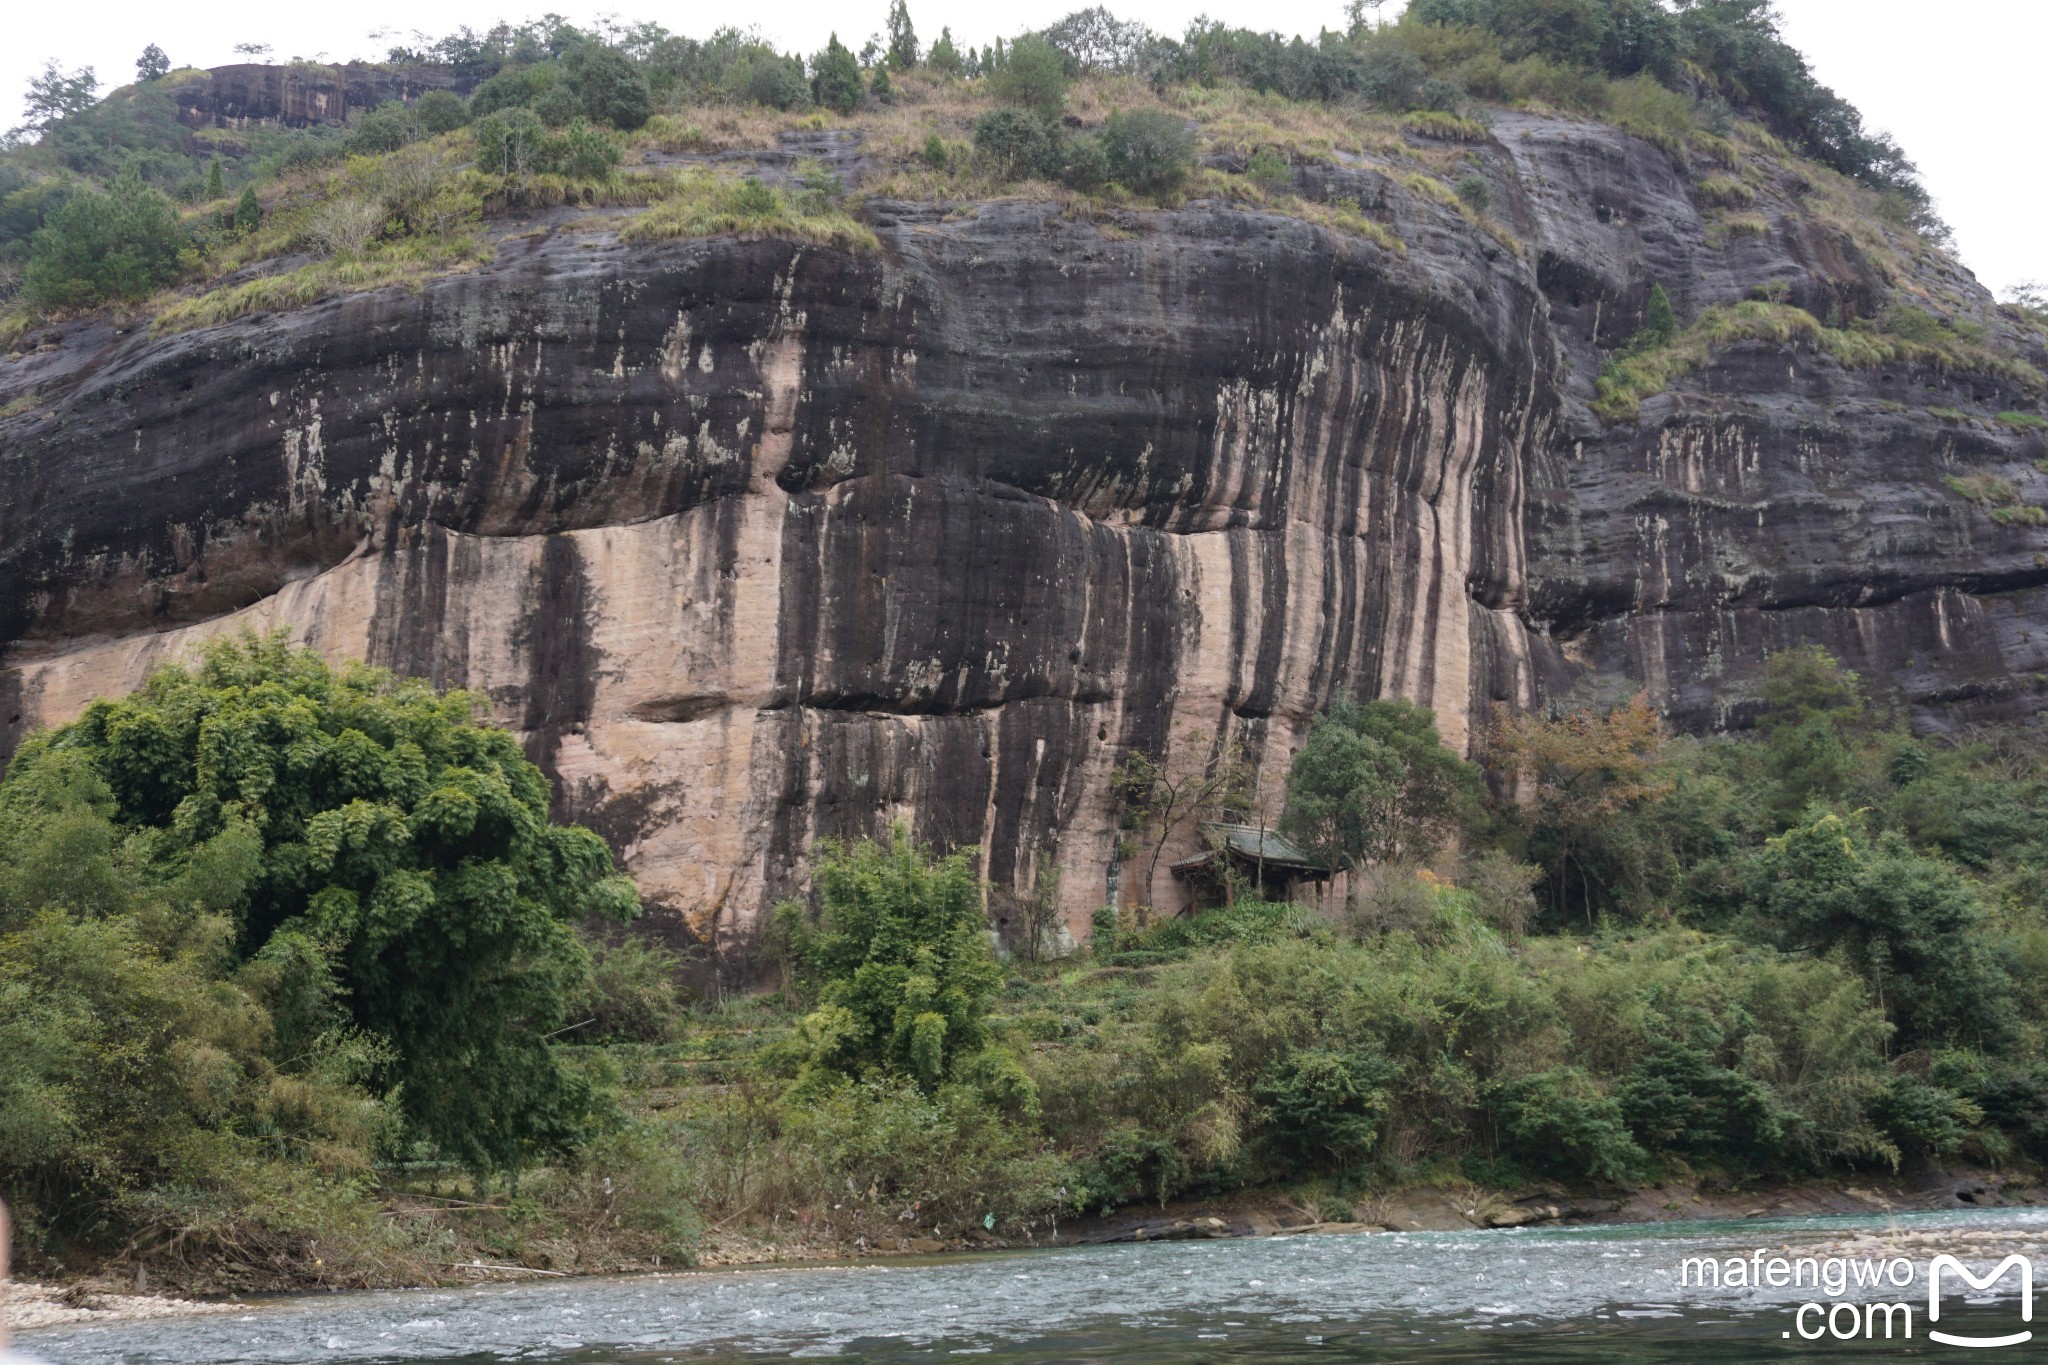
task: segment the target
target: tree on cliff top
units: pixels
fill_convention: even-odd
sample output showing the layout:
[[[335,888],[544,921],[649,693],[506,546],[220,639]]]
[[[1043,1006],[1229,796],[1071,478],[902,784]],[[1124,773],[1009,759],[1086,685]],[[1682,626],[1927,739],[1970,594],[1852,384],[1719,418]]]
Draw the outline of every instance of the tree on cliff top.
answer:
[[[204,852],[225,839],[250,846],[252,864],[231,905],[230,954],[241,964],[289,957],[341,1004],[354,1028],[390,1053],[381,1078],[396,1087],[410,1128],[474,1170],[511,1169],[578,1142],[594,1111],[591,1087],[562,1067],[547,1039],[563,1025],[564,999],[586,968],[572,925],[591,913],[627,919],[639,908],[630,883],[613,875],[610,850],[589,830],[548,823],[549,785],[508,733],[477,723],[479,699],[358,666],[335,670],[310,651],[251,635],[207,647],[195,669],[161,668],[131,697],[94,702],[76,722],[25,743],[0,787],[0,798],[39,783],[48,769],[82,759],[112,795],[111,819],[133,857],[173,873],[205,867]]]
[[[842,114],[849,114],[859,106],[866,95],[859,68],[852,52],[839,41],[835,32],[831,35],[826,48],[812,59],[813,94],[817,103]]]

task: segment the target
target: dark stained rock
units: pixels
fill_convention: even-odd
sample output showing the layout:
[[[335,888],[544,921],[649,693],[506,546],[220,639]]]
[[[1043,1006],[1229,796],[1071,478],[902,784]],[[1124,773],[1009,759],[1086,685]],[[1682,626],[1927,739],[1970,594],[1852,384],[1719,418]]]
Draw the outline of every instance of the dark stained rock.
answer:
[[[104,323],[0,367],[0,399],[34,390],[39,404],[0,424],[0,745],[223,629],[287,624],[320,648],[481,691],[556,781],[562,811],[607,835],[653,902],[730,953],[745,950],[769,905],[806,885],[804,851],[818,835],[880,833],[899,821],[941,845],[979,845],[988,876],[1022,893],[1054,858],[1071,927],[1105,898],[1117,832],[1110,773],[1133,747],[1189,768],[1242,737],[1275,813],[1288,757],[1317,711],[1347,692],[1421,699],[1459,745],[1490,707],[1613,697],[1640,686],[1687,728],[1744,724],[1769,650],[1824,642],[1927,725],[2037,710],[2048,695],[2048,530],[1998,524],[1942,485],[1947,473],[1997,472],[2044,500],[2039,436],[1931,416],[1930,406],[1992,413],[2032,402],[2002,381],[1930,371],[1850,371],[1814,354],[1743,345],[1612,429],[1588,408],[1603,355],[1638,326],[1651,283],[1665,283],[1686,317],[1771,280],[1842,317],[1884,294],[1872,264],[1785,201],[1767,201],[1771,231],[1718,244],[1667,153],[1595,125],[1503,114],[1484,167],[1520,252],[1365,166],[1313,167],[1313,192],[1353,197],[1402,237],[1405,255],[1282,216],[1206,203],[1092,223],[1043,204],[871,205],[880,255],[769,241],[701,240],[629,247],[589,226],[512,239],[479,271],[177,336],[117,335]]]
[[[249,63],[208,69],[200,79],[183,79],[165,87],[178,104],[180,121],[191,128],[236,128],[265,123],[291,127],[342,123],[355,114],[393,100],[409,103],[431,89],[449,89],[466,96],[477,82],[438,67],[398,67],[357,63],[334,66],[311,63],[280,65]]]

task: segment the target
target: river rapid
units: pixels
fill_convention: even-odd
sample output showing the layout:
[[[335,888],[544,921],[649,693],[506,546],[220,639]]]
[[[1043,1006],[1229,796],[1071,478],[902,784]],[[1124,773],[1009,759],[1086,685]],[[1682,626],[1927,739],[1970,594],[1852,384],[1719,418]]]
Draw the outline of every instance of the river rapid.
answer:
[[[1928,1341],[1929,1329],[1990,1337],[2024,1330],[2016,1271],[1984,1291],[1950,1277],[1939,1323],[1926,1322],[1928,1263],[1945,1247],[1981,1272],[2004,1255],[2048,1246],[2048,1210],[1442,1233],[1324,1235],[1116,1246],[860,1264],[280,1298],[214,1317],[58,1327],[24,1334],[17,1347],[57,1365],[238,1365],[242,1363],[516,1361],[553,1365],[831,1357],[847,1361],[934,1362],[981,1356],[1000,1361],[1269,1362],[1405,1359],[1555,1361],[1955,1358],[1957,1349]],[[1881,1264],[1887,1250],[1906,1263],[1876,1287],[1696,1286],[1686,1258],[1858,1257]],[[1866,1310],[1839,1307],[1833,1322],[1856,1331],[1847,1341],[1825,1331],[1825,1310],[1879,1298],[1911,1305],[1913,1337],[1887,1340]],[[2040,1355],[2040,1340],[1989,1357]]]

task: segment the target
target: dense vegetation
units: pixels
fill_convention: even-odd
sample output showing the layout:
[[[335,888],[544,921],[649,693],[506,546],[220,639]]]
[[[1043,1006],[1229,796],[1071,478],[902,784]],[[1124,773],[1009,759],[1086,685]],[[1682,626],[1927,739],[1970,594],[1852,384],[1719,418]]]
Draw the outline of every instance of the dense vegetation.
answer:
[[[443,89],[355,113],[347,127],[188,129],[178,119],[180,92],[210,79],[149,47],[132,82],[99,99],[95,73],[48,68],[29,89],[28,117],[0,158],[0,297],[17,296],[16,331],[36,317],[149,296],[296,250],[318,263],[168,308],[177,326],[451,269],[489,254],[479,223],[492,212],[533,202],[683,203],[668,216],[699,231],[780,230],[860,246],[860,233],[810,222],[838,211],[835,192],[805,210],[737,215],[693,209],[726,185],[635,170],[639,149],[705,150],[724,141],[706,122],[752,127],[725,112],[865,118],[922,107],[937,116],[891,140],[904,191],[975,194],[1032,179],[1139,203],[1191,192],[1238,194],[1397,246],[1382,224],[1346,205],[1292,201],[1287,163],[1329,147],[1322,130],[1304,139],[1281,107],[1379,115],[1386,128],[1459,143],[1484,138],[1488,105],[1518,104],[1583,111],[1660,142],[1682,159],[1729,162],[1746,127],[1768,147],[1777,140],[1880,193],[1897,219],[1939,233],[1909,162],[1812,76],[1759,0],[1416,0],[1396,23],[1376,23],[1357,5],[1348,28],[1309,41],[1199,21],[1177,40],[1095,9],[977,52],[942,34],[927,46],[898,0],[881,35],[855,53],[834,35],[813,55],[786,54],[735,28],[695,40],[650,24],[582,30],[556,17],[389,51],[389,66],[440,69],[469,94]],[[1493,231],[1486,180],[1422,158],[1406,181]],[[1201,174],[1203,153],[1224,155],[1234,174]],[[338,70],[300,62],[296,79],[331,78]],[[1232,90],[1255,103],[1217,101]]]
[[[476,699],[358,668],[337,673],[310,653],[256,638],[211,647],[195,669],[164,668],[131,697],[94,703],[75,723],[29,740],[10,762],[0,797],[0,1184],[27,1237],[61,1244],[273,1241],[347,1222],[375,1162],[418,1153],[477,1173],[508,1172],[573,1153],[608,1123],[610,1103],[547,1042],[589,973],[574,926],[588,918],[630,918],[639,904],[593,833],[548,823],[549,786],[506,733],[475,723]]]
[[[621,1267],[688,1255],[702,1226],[817,1251],[967,1235],[1030,1239],[1072,1216],[1185,1194],[1279,1187],[1334,1213],[1411,1184],[1451,1185],[1483,1203],[1542,1181],[1615,1186],[1682,1177],[1724,1184],[1906,1170],[1937,1160],[2047,1162],[2048,750],[2036,730],[1915,738],[1817,649],[1775,656],[1751,737],[1674,738],[1641,700],[1547,717],[1500,714],[1469,764],[1441,746],[1427,712],[1396,700],[1343,705],[1321,721],[1296,758],[1279,812],[1258,811],[1252,782],[1129,782],[1133,858],[1161,832],[1217,816],[1276,821],[1345,876],[1340,889],[1297,904],[1265,903],[1248,880],[1228,907],[1185,916],[1132,904],[1098,915],[1093,943],[1062,948],[1039,925],[1005,964],[990,936],[971,849],[937,857],[908,837],[815,849],[813,895],[774,916],[775,990],[682,1005],[677,957],[614,931],[580,936],[571,925],[630,915],[633,900],[592,835],[545,823],[546,786],[505,734],[474,724],[470,700],[254,640],[223,645],[25,746],[0,785],[0,1189],[19,1208],[30,1263],[116,1252],[188,1280],[229,1263],[228,1283],[371,1282],[430,1274],[461,1248],[550,1266]],[[467,1199],[441,1194],[465,1170],[479,1182]]]

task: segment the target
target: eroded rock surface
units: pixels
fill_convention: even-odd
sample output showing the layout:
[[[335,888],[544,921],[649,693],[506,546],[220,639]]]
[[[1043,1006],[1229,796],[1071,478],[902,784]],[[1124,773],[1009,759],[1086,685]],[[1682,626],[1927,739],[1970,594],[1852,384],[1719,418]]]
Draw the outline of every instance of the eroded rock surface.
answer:
[[[898,820],[940,845],[976,844],[994,883],[1024,895],[1051,864],[1076,932],[1110,885],[1116,818],[1110,772],[1134,748],[1188,770],[1241,738],[1275,808],[1288,757],[1317,711],[1347,692],[1419,699],[1458,746],[1490,709],[1648,689],[1680,725],[1740,724],[1768,649],[1824,642],[1929,724],[2037,709],[2048,694],[2048,530],[1998,524],[1942,486],[1946,473],[1993,471],[2041,494],[2037,435],[1930,416],[1927,406],[1997,412],[2032,401],[1992,380],[1919,371],[1851,372],[1810,354],[1741,347],[1614,429],[1590,415],[1593,376],[1660,280],[1689,315],[1773,279],[1817,308],[1883,295],[1871,265],[1784,202],[1768,202],[1771,230],[1717,245],[1666,153],[1593,125],[1502,115],[1484,169],[1521,253],[1363,166],[1300,171],[1305,189],[1357,198],[1403,238],[1405,255],[1277,215],[1205,203],[1092,223],[1043,204],[871,205],[880,254],[726,238],[629,247],[590,224],[506,239],[492,266],[432,283],[160,339],[93,326],[0,368],[0,401],[33,390],[38,405],[0,424],[0,746],[225,629],[287,625],[321,650],[480,690],[556,780],[562,812],[606,833],[656,906],[741,957],[773,902],[804,887],[815,836],[881,832]]]

